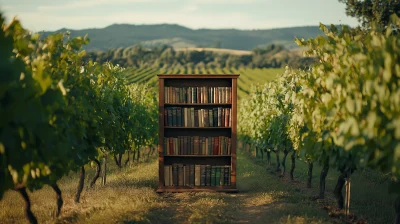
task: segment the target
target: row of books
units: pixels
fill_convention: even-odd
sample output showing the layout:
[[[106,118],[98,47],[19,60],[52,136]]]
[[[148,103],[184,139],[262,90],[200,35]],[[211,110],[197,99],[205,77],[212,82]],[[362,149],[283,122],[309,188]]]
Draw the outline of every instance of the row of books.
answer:
[[[224,108],[220,107],[211,109],[203,109],[180,107],[169,107],[164,109],[164,114],[165,126],[180,127],[231,127],[231,108]]]
[[[164,181],[165,186],[231,186],[231,166],[198,165],[186,164],[174,164],[170,165],[164,165]]]
[[[196,136],[179,136],[177,137],[164,137],[164,145],[163,149],[164,151],[164,155],[231,155],[231,138],[223,136],[210,137]]]
[[[232,99],[231,94],[231,87],[164,87],[165,103],[231,103]]]

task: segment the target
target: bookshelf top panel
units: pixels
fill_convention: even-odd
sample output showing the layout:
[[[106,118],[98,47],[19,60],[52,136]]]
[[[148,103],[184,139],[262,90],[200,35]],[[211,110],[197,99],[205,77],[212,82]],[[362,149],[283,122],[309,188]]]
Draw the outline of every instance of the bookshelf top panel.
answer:
[[[179,79],[183,78],[192,79],[214,79],[212,78],[219,79],[223,78],[230,79],[237,79],[239,76],[239,74],[197,74],[158,74],[159,79]]]

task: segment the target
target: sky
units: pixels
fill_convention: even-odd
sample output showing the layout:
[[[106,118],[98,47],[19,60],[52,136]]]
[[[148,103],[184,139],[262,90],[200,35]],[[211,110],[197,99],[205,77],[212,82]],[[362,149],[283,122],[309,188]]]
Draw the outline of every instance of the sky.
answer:
[[[71,29],[102,28],[116,23],[133,24],[156,24],[165,23],[182,25],[193,29],[206,28],[217,29],[224,28],[247,29],[264,29],[310,25],[329,24],[343,24],[354,26],[358,24],[357,20],[345,15],[345,5],[337,0],[0,0],[0,10],[9,22],[15,16],[22,21],[23,27],[35,31],[53,31],[63,28]]]

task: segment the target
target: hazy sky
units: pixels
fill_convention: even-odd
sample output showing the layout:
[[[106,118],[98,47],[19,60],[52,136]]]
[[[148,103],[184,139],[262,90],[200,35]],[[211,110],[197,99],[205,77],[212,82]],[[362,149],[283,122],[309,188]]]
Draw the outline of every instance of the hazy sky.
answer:
[[[308,25],[319,25],[319,21],[325,24],[346,24],[352,26],[359,24],[354,18],[347,17],[344,10],[345,5],[337,0],[185,0],[65,0],[0,0],[0,9],[8,20],[16,16],[22,21],[24,27],[34,31],[49,30],[53,31],[62,28],[76,29],[89,28],[101,28],[116,23],[141,24],[175,23],[192,28],[226,28],[249,29],[262,29]]]

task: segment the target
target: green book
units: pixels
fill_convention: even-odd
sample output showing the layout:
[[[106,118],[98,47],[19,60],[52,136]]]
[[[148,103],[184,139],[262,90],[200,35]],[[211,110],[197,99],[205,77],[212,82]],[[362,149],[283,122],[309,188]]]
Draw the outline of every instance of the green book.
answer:
[[[206,177],[205,186],[211,186],[211,165],[206,165]]]
[[[220,167],[216,167],[215,175],[215,179],[216,185],[214,186],[221,186],[221,169]]]
[[[211,168],[211,186],[216,186],[216,168],[217,167],[213,166]]]
[[[200,165],[200,176],[201,174],[200,181],[200,186],[206,186],[206,165]]]
[[[220,174],[221,172],[220,176],[221,174],[220,181],[220,186],[224,186],[224,180],[225,176],[224,167],[222,166],[220,166]]]

